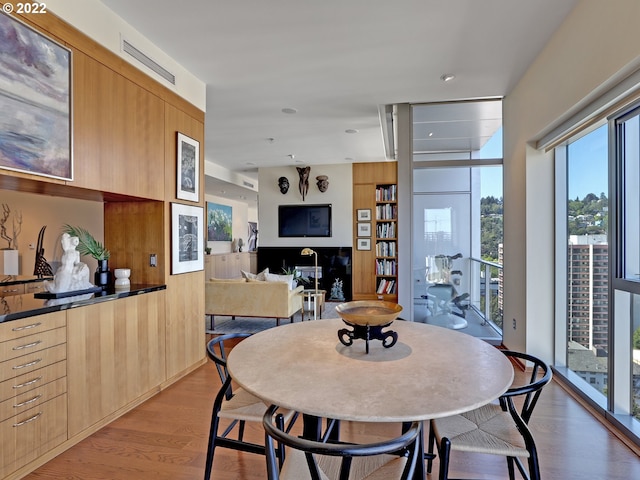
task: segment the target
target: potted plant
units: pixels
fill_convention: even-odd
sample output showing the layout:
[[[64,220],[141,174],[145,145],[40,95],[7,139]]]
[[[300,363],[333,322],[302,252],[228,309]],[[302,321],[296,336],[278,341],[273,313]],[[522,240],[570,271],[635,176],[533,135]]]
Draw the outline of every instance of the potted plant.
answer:
[[[70,236],[78,238],[79,242],[77,249],[81,255],[87,255],[92,257],[98,262],[98,266],[94,276],[94,281],[97,286],[105,286],[109,284],[110,280],[110,273],[108,265],[108,260],[110,257],[110,252],[105,246],[94,238],[86,229],[65,224],[63,228],[64,233],[68,233]]]

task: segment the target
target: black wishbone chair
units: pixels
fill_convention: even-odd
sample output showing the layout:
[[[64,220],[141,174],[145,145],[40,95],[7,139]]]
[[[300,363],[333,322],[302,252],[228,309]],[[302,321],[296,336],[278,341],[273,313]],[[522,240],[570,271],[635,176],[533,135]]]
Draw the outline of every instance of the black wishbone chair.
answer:
[[[209,357],[215,364],[222,383],[214,401],[211,422],[205,469],[204,480],[210,480],[215,450],[218,447],[265,455],[266,451],[265,444],[260,444],[248,442],[243,439],[244,435],[245,422],[255,422],[261,425],[267,405],[258,398],[241,388],[232,386],[232,380],[227,368],[227,349],[225,343],[233,339],[241,339],[251,335],[238,333],[216,336],[207,343],[207,353]],[[287,431],[291,428],[297,417],[297,413],[285,410],[280,418],[282,422],[281,427]],[[220,425],[220,420],[227,420],[229,424],[222,433],[219,433]],[[277,455],[281,464],[284,460],[283,455],[283,448],[278,448]],[[237,426],[237,434],[234,439],[229,436]]]
[[[400,436],[371,443],[362,443],[358,444],[329,440],[325,438],[318,440],[311,440],[289,434],[283,428],[282,414],[278,413],[279,407],[273,405],[264,413],[263,422],[266,435],[268,480],[345,480],[349,479],[370,480],[385,480],[396,479],[407,480],[413,477],[419,454],[418,441],[422,431],[421,422],[413,422]],[[284,465],[278,462],[276,445],[287,447]]]
[[[533,436],[528,426],[529,421],[543,388],[552,378],[551,369],[546,363],[531,355],[512,351],[503,351],[506,356],[520,359],[533,365],[526,384],[511,387],[499,399],[499,403],[491,403],[466,413],[431,421],[428,443],[427,472],[431,472],[435,443],[437,447],[440,464],[439,480],[447,480],[450,456],[451,451],[470,452],[499,455],[507,457],[507,464],[510,480],[515,478],[514,465],[525,479],[540,480],[540,472],[537,451]],[[527,458],[528,470],[524,464],[522,458]],[[522,404],[519,410],[513,400]]]

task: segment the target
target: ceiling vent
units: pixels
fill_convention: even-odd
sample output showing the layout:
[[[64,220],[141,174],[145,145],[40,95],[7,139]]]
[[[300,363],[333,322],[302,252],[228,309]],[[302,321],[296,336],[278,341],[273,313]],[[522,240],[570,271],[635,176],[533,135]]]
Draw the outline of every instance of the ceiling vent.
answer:
[[[255,188],[253,184],[245,180],[243,180],[243,185],[246,186],[244,187]]]
[[[122,51],[128,54],[134,58],[139,62],[173,85],[176,83],[176,76],[160,65],[144,53],[123,38],[122,41]]]

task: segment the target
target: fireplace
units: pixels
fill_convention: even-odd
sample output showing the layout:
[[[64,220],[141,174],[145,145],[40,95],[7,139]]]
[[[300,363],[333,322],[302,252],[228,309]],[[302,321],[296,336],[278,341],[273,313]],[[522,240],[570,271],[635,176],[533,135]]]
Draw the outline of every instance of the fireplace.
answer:
[[[342,291],[346,302],[352,299],[351,273],[352,259],[352,247],[309,247],[318,253],[318,288],[327,292],[327,300],[331,300],[332,287],[337,280],[342,281]],[[281,274],[286,269],[291,269],[295,268],[303,272],[303,276],[312,280],[310,288],[313,288],[315,272],[313,256],[302,256],[301,252],[306,245],[298,247],[258,247],[257,257],[258,261],[258,272],[268,268],[271,273]]]

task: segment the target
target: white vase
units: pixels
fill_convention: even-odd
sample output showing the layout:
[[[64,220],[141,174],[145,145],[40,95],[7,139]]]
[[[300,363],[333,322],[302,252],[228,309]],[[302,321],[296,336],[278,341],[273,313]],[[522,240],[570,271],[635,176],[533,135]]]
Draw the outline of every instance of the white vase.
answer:
[[[19,250],[4,249],[6,250],[0,250],[0,272],[5,275],[19,275]]]
[[[131,271],[129,268],[119,268],[114,270],[114,275],[116,279],[114,283],[115,289],[119,290],[126,289],[130,288],[130,279],[129,279]]]

